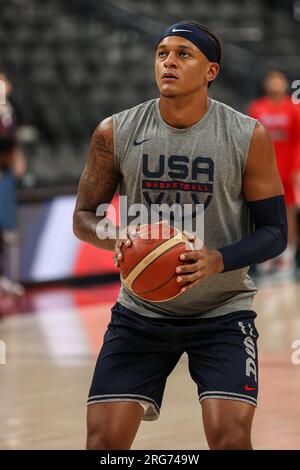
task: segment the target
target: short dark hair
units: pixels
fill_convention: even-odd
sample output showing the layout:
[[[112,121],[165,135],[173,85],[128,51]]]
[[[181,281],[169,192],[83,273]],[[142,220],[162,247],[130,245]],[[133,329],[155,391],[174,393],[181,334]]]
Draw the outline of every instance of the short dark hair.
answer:
[[[192,20],[186,20],[179,22],[182,23],[187,24],[195,27],[205,32],[210,38],[214,44],[217,49],[219,58],[219,62],[221,65],[222,52],[222,48],[220,39],[206,26]],[[212,81],[208,83],[208,88],[210,87],[213,82],[214,81]]]

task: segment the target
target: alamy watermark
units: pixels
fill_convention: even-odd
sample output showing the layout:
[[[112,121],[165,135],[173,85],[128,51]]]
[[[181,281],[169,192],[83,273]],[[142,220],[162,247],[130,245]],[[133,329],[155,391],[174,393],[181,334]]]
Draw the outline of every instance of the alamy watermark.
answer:
[[[0,365],[5,365],[6,363],[6,345],[4,341],[0,340]]]
[[[300,80],[294,80],[291,85],[292,89],[296,90],[292,93],[291,98],[293,103],[296,104],[300,104]]]
[[[294,350],[291,356],[291,360],[292,364],[297,365],[299,365],[300,363],[300,339],[297,339],[292,342],[291,346]]]
[[[169,206],[168,204],[153,204],[149,207],[144,204],[133,204],[128,206],[128,200],[127,196],[120,196],[119,201],[120,227],[118,228],[116,224],[117,217],[115,208],[109,204],[102,204],[97,207],[96,215],[102,219],[97,223],[96,231],[97,237],[102,240],[107,239],[116,239],[118,236],[126,238],[126,234],[125,227],[130,232],[135,230],[137,226],[143,226],[147,224],[151,224],[151,232],[145,231],[141,231],[141,238],[150,238],[154,239],[163,238],[170,238],[170,231],[166,230],[159,232],[154,225],[164,220],[169,225],[182,232],[184,231],[195,234],[200,240],[204,241],[204,204],[181,204],[175,203]],[[108,210],[110,210],[111,218],[107,218]]]

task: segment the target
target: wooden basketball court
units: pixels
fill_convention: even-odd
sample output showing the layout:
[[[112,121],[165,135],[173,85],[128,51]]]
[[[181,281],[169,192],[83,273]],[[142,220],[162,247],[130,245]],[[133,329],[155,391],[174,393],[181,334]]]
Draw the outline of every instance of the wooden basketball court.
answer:
[[[118,284],[94,289],[53,289],[31,293],[29,298],[20,308],[21,313],[5,316],[0,323],[0,340],[6,344],[6,364],[0,365],[1,406],[0,411],[0,449],[83,449],[85,445],[85,404],[96,357],[110,316],[110,309],[116,297]],[[257,325],[260,335],[260,397],[253,428],[253,444],[256,449],[300,449],[300,366],[292,363],[292,342],[300,337],[300,284],[285,281],[262,286],[255,302],[255,307],[258,314]],[[189,375],[185,354],[170,377],[167,384],[160,419],[154,422],[143,422],[132,449],[207,449],[201,422],[201,409],[198,402],[196,386]]]

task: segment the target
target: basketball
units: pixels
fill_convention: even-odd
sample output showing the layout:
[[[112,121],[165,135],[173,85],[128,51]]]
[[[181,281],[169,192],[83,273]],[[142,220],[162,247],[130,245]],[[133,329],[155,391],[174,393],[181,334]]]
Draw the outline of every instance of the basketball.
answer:
[[[177,276],[175,270],[177,266],[184,264],[180,259],[180,255],[187,251],[188,247],[192,249],[192,245],[182,232],[173,227],[161,223],[157,224],[142,225],[138,230],[140,236],[136,239],[133,239],[131,245],[127,247],[123,243],[122,248],[123,257],[119,264],[122,279],[125,286],[137,296],[142,299],[154,302],[161,302],[170,300],[180,295],[182,287],[176,280]]]

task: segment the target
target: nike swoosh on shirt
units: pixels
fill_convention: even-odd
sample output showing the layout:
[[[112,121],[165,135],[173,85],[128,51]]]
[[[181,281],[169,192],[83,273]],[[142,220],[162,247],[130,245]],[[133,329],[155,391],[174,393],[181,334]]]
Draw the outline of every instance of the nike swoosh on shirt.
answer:
[[[175,26],[172,30],[172,32],[189,32],[193,33],[193,31],[184,29],[176,29]]]
[[[134,142],[134,146],[137,146],[142,144],[142,143],[147,141],[151,139],[152,138],[145,138],[147,139],[143,139],[143,140],[138,142],[136,139]]]

